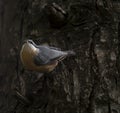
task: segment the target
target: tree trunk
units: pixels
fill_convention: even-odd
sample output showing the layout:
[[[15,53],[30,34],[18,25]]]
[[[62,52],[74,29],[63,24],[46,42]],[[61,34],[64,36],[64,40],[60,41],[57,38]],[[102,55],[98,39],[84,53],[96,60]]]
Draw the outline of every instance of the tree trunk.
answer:
[[[35,0],[0,0],[0,71],[1,69],[0,78],[0,113],[108,113],[120,113],[120,86],[119,82],[120,76],[120,30],[119,15],[120,11],[116,4],[119,6],[120,3],[116,1],[111,2],[106,0],[85,0],[87,1],[79,0]],[[59,63],[55,70],[51,72],[46,74],[42,73],[33,72],[26,70],[23,72],[22,68],[23,68],[19,57],[19,53],[21,48],[22,41],[26,39],[32,39],[37,44],[47,44],[51,46],[59,47],[63,50],[73,50],[76,52],[76,56],[67,58],[63,61]],[[45,11],[45,5],[54,2],[60,6],[66,13],[67,11],[67,16],[64,24],[58,28],[53,28]]]

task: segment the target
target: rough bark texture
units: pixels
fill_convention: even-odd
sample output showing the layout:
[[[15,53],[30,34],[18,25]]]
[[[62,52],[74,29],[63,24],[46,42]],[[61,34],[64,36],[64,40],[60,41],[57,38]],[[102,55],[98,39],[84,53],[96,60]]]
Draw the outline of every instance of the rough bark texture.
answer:
[[[120,2],[107,0],[0,0],[0,72],[0,113],[120,113],[120,82],[119,84],[120,76],[120,22],[119,24],[120,16],[119,18],[120,10]],[[68,58],[61,62],[55,70],[51,73],[43,74],[28,71],[22,72],[22,66],[19,57],[19,53],[21,46],[22,41],[29,38],[32,39],[38,44],[48,44],[57,47],[62,48],[62,50],[74,50],[77,56]],[[46,4],[55,2],[65,10],[68,14],[67,24],[62,27],[58,29],[50,26],[48,19],[44,11],[44,7]]]

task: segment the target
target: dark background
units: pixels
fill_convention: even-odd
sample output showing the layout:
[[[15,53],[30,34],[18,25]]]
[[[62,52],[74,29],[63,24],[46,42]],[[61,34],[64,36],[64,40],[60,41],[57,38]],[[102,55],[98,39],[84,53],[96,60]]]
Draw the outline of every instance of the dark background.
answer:
[[[120,0],[0,0],[0,113],[120,113],[120,63],[120,26],[119,22],[120,18]],[[76,52],[76,56],[68,58],[61,62],[57,68],[51,73],[43,74],[28,71],[22,72],[22,66],[19,57],[19,52],[21,47],[22,41],[29,38],[32,39],[38,44],[49,44],[49,45],[61,48],[64,50],[72,49]],[[52,28],[49,23],[48,19],[44,11],[44,6],[49,3],[53,3],[54,2],[63,8],[68,14],[67,24],[59,28]]]

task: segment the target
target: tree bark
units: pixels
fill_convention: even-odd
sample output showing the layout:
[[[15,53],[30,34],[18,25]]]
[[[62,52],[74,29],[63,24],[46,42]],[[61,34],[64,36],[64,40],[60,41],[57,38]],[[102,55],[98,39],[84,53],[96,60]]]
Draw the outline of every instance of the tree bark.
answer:
[[[0,113],[88,113],[120,113],[120,86],[119,82],[120,76],[120,38],[119,8],[113,9],[115,1],[110,2],[106,0],[101,1],[91,0],[85,0],[87,1],[80,0],[76,1],[72,0],[54,0],[56,1],[48,0],[1,0],[0,3],[0,71]],[[27,70],[23,71],[21,62],[19,57],[19,53],[21,48],[22,41],[29,38],[35,41],[36,44],[47,44],[51,46],[59,47],[63,50],[73,50],[76,52],[76,56],[67,58],[58,65],[55,70],[50,73],[45,74],[43,73],[32,72]],[[50,24],[45,12],[44,7],[46,4],[54,2],[59,5],[68,15],[66,24],[59,28],[53,28]]]

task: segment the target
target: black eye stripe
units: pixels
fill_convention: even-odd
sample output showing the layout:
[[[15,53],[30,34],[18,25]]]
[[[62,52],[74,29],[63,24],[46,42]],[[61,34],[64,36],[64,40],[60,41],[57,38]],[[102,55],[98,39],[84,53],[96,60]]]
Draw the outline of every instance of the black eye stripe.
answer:
[[[32,44],[34,43],[31,41],[27,41]]]

